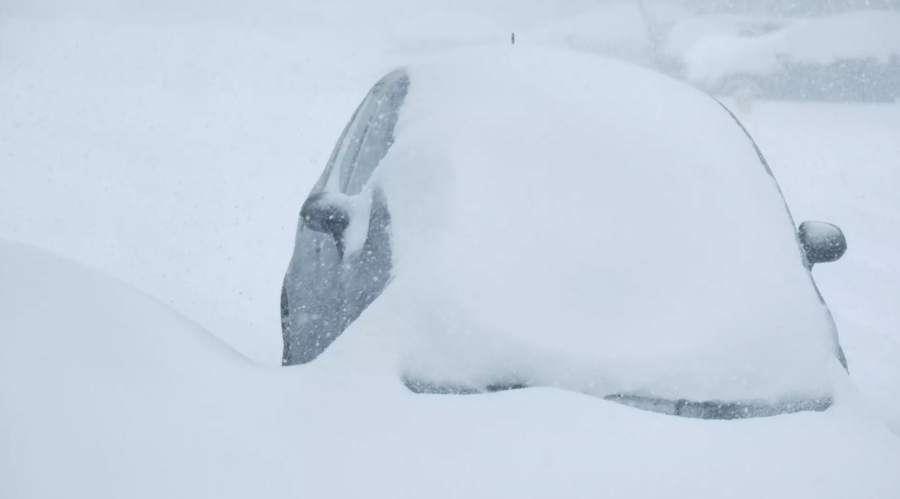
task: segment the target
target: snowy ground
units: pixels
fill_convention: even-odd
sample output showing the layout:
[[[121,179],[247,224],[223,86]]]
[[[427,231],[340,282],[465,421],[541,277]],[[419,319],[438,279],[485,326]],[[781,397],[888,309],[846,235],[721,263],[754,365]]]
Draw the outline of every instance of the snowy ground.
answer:
[[[0,426],[0,498],[92,497],[105,498],[215,497],[220,498],[275,497],[470,498],[623,497],[637,499],[687,495],[697,499],[740,498],[894,498],[899,487],[900,449],[895,438],[856,402],[854,392],[841,389],[843,402],[828,411],[731,421],[707,421],[662,415],[563,390],[538,388],[472,396],[415,395],[372,361],[374,329],[350,333],[315,362],[290,369],[253,365],[186,318],[118,280],[29,246],[0,241]],[[369,310],[388,311],[381,300]],[[354,356],[352,344],[367,347]]]
[[[359,11],[362,5],[297,8],[282,17],[262,9],[223,9],[214,16],[174,17],[162,6],[153,11],[113,10],[95,1],[96,11],[84,17],[74,9],[50,17],[46,9],[22,13],[5,8],[0,26],[0,238],[30,243],[88,264],[132,284],[176,308],[254,360],[277,365],[281,346],[277,303],[281,280],[291,252],[297,211],[351,112],[373,81],[405,57],[456,43],[508,43],[510,28],[539,31],[543,22],[561,29],[583,5],[562,9],[547,2],[531,2],[528,9],[513,9],[514,2],[497,3],[492,10],[469,2],[444,5],[440,15],[421,7],[399,16],[396,9]],[[900,247],[900,106],[839,106],[757,103],[752,112],[740,114],[770,160],[797,221],[818,218],[842,225],[851,247],[841,262],[815,268],[816,277],[835,314],[854,379],[896,431],[900,429],[900,268],[893,260]]]
[[[775,103],[757,103],[749,113],[738,113],[766,155],[779,182],[797,223],[804,220],[828,220],[842,227],[851,248],[838,263],[817,266],[812,272],[835,317],[854,380],[869,397],[871,404],[888,418],[894,431],[900,433],[900,310],[900,265],[897,261],[900,240],[900,105],[842,105]]]

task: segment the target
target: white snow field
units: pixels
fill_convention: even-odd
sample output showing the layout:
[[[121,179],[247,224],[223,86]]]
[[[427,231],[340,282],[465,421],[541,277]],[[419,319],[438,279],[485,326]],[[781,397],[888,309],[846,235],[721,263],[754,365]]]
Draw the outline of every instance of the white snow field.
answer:
[[[142,293],[103,274],[29,246],[0,241],[0,477],[0,496],[7,498],[70,497],[392,497],[613,497],[650,498],[683,493],[697,498],[818,497],[895,497],[899,484],[900,450],[898,439],[864,410],[849,386],[830,410],[735,421],[694,420],[651,413],[568,391],[537,388],[486,395],[457,396],[412,394],[378,359],[385,347],[376,341],[378,331],[355,328],[315,362],[289,369],[254,365],[189,320]],[[376,302],[371,312],[377,316],[387,311]]]
[[[900,106],[758,103],[742,119],[768,159],[796,220],[824,220],[842,226],[850,246],[843,259],[812,271],[835,317],[850,368],[850,383],[838,383],[836,405],[827,411],[739,421],[699,421],[644,412],[573,392],[540,388],[466,397],[415,395],[358,348],[333,348],[309,366],[277,369],[281,347],[277,297],[292,248],[297,212],[354,108],[372,84],[400,61],[458,44],[508,45],[511,30],[520,34],[516,43],[562,45],[635,55],[634,45],[616,51],[581,32],[567,38],[565,28],[585,30],[577,16],[594,8],[593,2],[522,2],[260,3],[152,2],[152,7],[103,1],[18,3],[0,0],[0,442],[0,497],[254,497],[263,495],[345,497],[598,497],[897,497],[900,489],[900,442],[883,424],[900,434],[900,202]]]

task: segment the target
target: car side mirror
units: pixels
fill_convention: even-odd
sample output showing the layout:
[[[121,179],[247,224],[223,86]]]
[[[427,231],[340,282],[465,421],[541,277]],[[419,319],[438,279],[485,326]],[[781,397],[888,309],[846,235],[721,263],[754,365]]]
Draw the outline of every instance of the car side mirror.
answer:
[[[301,219],[306,227],[313,231],[331,235],[335,241],[339,255],[342,259],[344,252],[344,232],[350,224],[351,218],[349,206],[345,195],[334,193],[319,192],[311,195],[304,203],[300,212]]]
[[[815,263],[824,263],[836,261],[843,256],[847,249],[847,243],[845,237],[840,228],[835,225],[823,222],[813,221],[806,221],[801,223],[798,232],[799,239],[811,268]]]

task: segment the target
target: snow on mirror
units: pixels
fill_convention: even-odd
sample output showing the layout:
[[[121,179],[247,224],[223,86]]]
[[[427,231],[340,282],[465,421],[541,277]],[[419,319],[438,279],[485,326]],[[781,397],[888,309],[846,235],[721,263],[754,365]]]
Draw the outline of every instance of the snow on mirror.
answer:
[[[841,258],[847,249],[847,243],[844,235],[839,227],[829,223],[814,221],[805,221],[800,226],[798,232],[799,238],[811,266],[817,263],[833,262]]]
[[[300,215],[307,227],[314,231],[331,235],[334,240],[339,256],[342,260],[347,251],[352,252],[359,249],[365,241],[371,207],[371,196],[366,195],[348,196],[342,193],[319,192],[311,195],[303,205]]]

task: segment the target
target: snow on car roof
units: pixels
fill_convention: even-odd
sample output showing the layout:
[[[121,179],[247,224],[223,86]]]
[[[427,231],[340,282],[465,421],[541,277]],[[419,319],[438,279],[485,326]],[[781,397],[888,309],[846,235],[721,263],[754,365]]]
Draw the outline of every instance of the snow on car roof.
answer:
[[[410,90],[395,131],[396,140],[372,181],[385,188],[391,212],[396,281],[331,348],[349,352],[365,336],[388,337],[390,367],[412,377],[446,383],[484,385],[496,382],[563,387],[599,395],[623,393],[702,400],[767,399],[824,395],[842,372],[836,357],[832,324],[803,266],[792,223],[774,179],[767,173],[746,134],[713,99],[674,80],[634,66],[582,54],[513,48],[456,51],[409,67]]]

